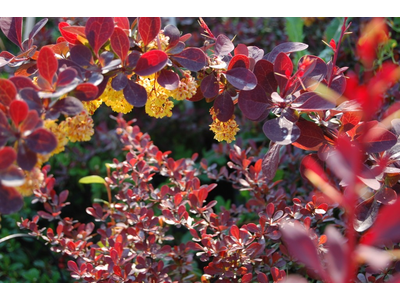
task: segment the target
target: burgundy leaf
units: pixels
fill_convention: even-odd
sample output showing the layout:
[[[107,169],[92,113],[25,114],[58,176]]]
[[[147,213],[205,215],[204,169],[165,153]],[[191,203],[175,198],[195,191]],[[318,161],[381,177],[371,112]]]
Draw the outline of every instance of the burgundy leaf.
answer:
[[[329,101],[328,101],[319,95],[313,92],[306,92],[298,97],[293,104],[293,108],[300,111],[306,111],[327,110],[331,109],[337,106],[333,103]]]
[[[178,28],[173,25],[169,24],[170,25],[165,26],[164,31],[164,35],[169,37],[169,41],[168,48],[171,48],[175,46],[179,41],[180,36],[180,32]]]
[[[308,66],[309,67],[304,70],[304,73],[302,77],[303,78],[303,82],[306,87],[308,87],[312,86],[315,82],[320,82],[324,79],[327,72],[327,67],[325,62],[320,58],[316,56],[310,55],[308,55],[303,57],[299,60],[298,64],[300,67],[306,57],[312,60],[312,64]]]
[[[258,84],[264,89],[266,93],[270,94],[277,91],[278,84],[275,78],[274,71],[274,67],[272,63],[266,60],[258,60],[254,67],[254,73],[257,79]]]
[[[234,50],[234,54],[235,56],[240,54],[245,56],[247,57],[249,53],[247,46],[244,44],[238,44]]]
[[[52,108],[53,109],[58,112],[65,114],[69,116],[74,116],[78,114],[83,111],[84,107],[81,101],[74,97],[69,96],[58,100]]]
[[[230,83],[236,88],[240,90],[251,90],[255,88],[257,84],[257,79],[255,75],[249,70],[245,68],[239,67],[226,71],[226,77],[229,83]]]
[[[2,170],[6,169],[13,164],[16,159],[17,155],[15,151],[12,147],[8,147],[8,146],[0,149],[0,170]]]
[[[73,82],[77,77],[78,74],[76,70],[72,68],[67,68],[58,74],[57,82],[56,83],[57,87],[62,86],[66,86]]]
[[[336,76],[332,81],[329,87],[334,91],[336,92],[338,97],[340,97],[344,92],[346,88],[346,79],[343,74],[338,76]]]
[[[264,54],[264,50],[259,48],[256,46],[248,46],[248,56],[250,59],[254,59],[255,62],[257,62],[263,58]]]
[[[293,70],[293,65],[291,59],[284,53],[282,52],[277,55],[274,65],[275,79],[276,77],[277,82],[281,92],[284,91],[285,88],[288,81],[289,80],[285,77],[287,73],[292,74]]]
[[[98,55],[100,49],[107,41],[111,36],[114,30],[114,22],[112,17],[90,17],[87,21],[85,28],[85,34],[87,39],[95,54]]]
[[[388,187],[384,187],[375,194],[375,200],[386,205],[391,204],[397,199],[397,194],[393,189]]]
[[[130,80],[129,80],[127,86],[123,89],[123,93],[126,100],[132,105],[136,107],[141,107],[145,105],[147,101],[147,93],[146,89],[142,86]]]
[[[328,225],[325,231],[327,238],[326,245],[328,249],[328,253],[326,255],[328,270],[333,282],[338,283],[344,282],[348,267],[350,265],[348,247],[345,239],[344,238],[333,225]]]
[[[380,211],[374,224],[363,236],[360,243],[367,245],[379,245],[384,244],[389,242],[396,243],[400,241],[400,232],[398,229],[400,225],[400,218],[398,217],[400,212],[400,202],[398,198],[393,205],[385,205]]]
[[[15,100],[11,102],[9,109],[9,113],[12,120],[14,124],[18,127],[19,124],[27,117],[28,111],[28,105],[23,101],[19,100]]]
[[[40,89],[34,84],[30,78],[23,76],[14,76],[8,79],[14,84],[18,91],[19,91],[24,88],[31,88],[37,91]]]
[[[9,63],[15,56],[12,54],[6,51],[2,51],[0,54],[0,67],[2,67],[8,64],[9,64]]]
[[[366,151],[370,153],[377,153],[382,152],[389,149],[397,143],[397,139],[396,135],[382,127],[378,126],[374,126],[369,129],[367,133],[363,134],[362,141],[366,148]]]
[[[27,146],[33,151],[36,153],[41,154],[45,154],[50,153],[56,148],[57,144],[57,140],[53,133],[52,133],[46,129],[42,128],[38,128],[33,132],[25,138]]]
[[[163,69],[160,73],[157,79],[158,84],[159,84],[163,87],[168,90],[174,90],[178,88],[180,82],[179,75],[172,71],[167,70]]]
[[[54,52],[50,47],[44,47],[40,50],[37,61],[37,65],[39,72],[39,73],[51,86],[53,83],[53,78],[57,71],[58,67],[58,62]]]
[[[18,46],[22,51],[22,26],[23,18],[21,17],[1,17],[0,20],[0,27],[2,31],[8,39]]]
[[[355,212],[355,216],[356,218],[354,224],[354,229],[358,232],[363,232],[370,228],[374,223],[378,215],[379,209],[379,203],[372,198],[364,201],[356,206]]]
[[[258,84],[253,90],[247,91],[242,91],[239,93],[238,102],[239,107],[243,114],[249,119],[254,121],[260,118],[263,114],[270,106],[268,99],[263,88]]]
[[[210,73],[212,74],[205,76],[200,85],[200,88],[205,98],[212,98],[217,96],[219,91],[219,84],[217,79],[213,73]]]
[[[130,46],[130,42],[128,37],[124,30],[118,27],[116,27],[110,39],[112,49],[118,56],[121,60],[123,64],[128,54]]]
[[[317,125],[313,122],[307,121],[301,118],[296,124],[299,128],[301,132],[299,138],[292,144],[300,149],[309,150],[317,150],[321,144],[326,142],[322,129]]]
[[[234,105],[231,97],[228,93],[228,92],[225,91],[217,97],[214,101],[214,110],[219,121],[223,122],[227,122],[232,116],[234,112]]]
[[[181,41],[178,41],[178,42],[175,46],[167,48],[167,53],[171,55],[175,55],[181,53],[185,48],[185,43]]]
[[[17,94],[17,90],[15,86],[10,80],[6,79],[0,78],[0,103],[2,103],[6,106],[9,106],[10,104],[15,98]]]
[[[0,213],[3,214],[9,214],[14,213],[20,210],[24,204],[22,196],[18,193],[16,189],[12,187],[6,187],[2,185],[0,185]]]
[[[228,54],[232,51],[234,50],[234,46],[231,40],[226,36],[222,34],[219,34],[217,38],[215,44],[215,55],[219,56],[223,56]]]
[[[20,186],[24,183],[25,179],[25,176],[23,172],[20,168],[15,165],[11,165],[5,172],[1,172],[0,175],[0,180],[2,185],[9,187],[16,187]]]
[[[278,144],[271,142],[270,141],[269,149],[265,156],[264,157],[262,163],[262,169],[263,173],[267,178],[268,180],[272,180],[275,176],[279,163],[280,159],[279,156],[279,152],[282,146]]]
[[[123,89],[124,89],[128,82],[128,79],[125,74],[121,73],[117,73],[119,74],[113,78],[112,77],[111,86],[115,91],[119,91]]]
[[[70,59],[78,65],[82,67],[86,68],[90,66],[92,61],[92,53],[89,48],[83,45],[76,45],[71,48],[70,53]]]
[[[48,20],[47,18],[43,18],[43,19],[36,23],[32,29],[29,35],[29,40],[32,40],[40,31],[45,25],[46,24]]]
[[[148,76],[157,72],[163,69],[167,63],[168,61],[168,56],[164,51],[158,50],[152,50],[148,52],[147,52],[141,56],[140,57],[137,62],[134,72],[140,76]]]
[[[309,47],[306,44],[297,42],[286,42],[281,44],[280,44],[274,48],[273,49],[269,54],[268,57],[268,61],[274,63],[278,55],[283,52],[284,53],[289,53],[301,51],[306,49]]]
[[[21,124],[20,129],[21,132],[30,131],[31,131],[39,126],[41,126],[42,122],[37,112],[38,111],[32,110],[30,111],[29,111],[25,119]]]
[[[177,55],[174,55],[172,58],[185,68],[191,71],[196,72],[200,70],[207,65],[207,57],[204,52],[200,49],[196,48],[188,47]]]
[[[130,25],[129,20],[127,17],[114,17],[114,20],[115,26],[125,30],[129,30],[130,29]]]
[[[25,144],[25,143],[22,142],[18,144],[17,161],[18,166],[22,168],[24,170],[31,171],[36,164],[37,162],[37,157],[36,153],[29,149]]]
[[[260,272],[260,273],[257,274],[257,279],[259,283],[269,283],[269,282],[268,278],[266,274]]]
[[[272,141],[276,142],[278,144],[283,145],[287,145],[292,143],[296,141],[299,137],[301,133],[299,127],[292,122],[288,120],[284,117],[280,117],[267,121],[263,126],[263,131],[266,136]]]
[[[323,278],[325,277],[325,273],[322,267],[317,251],[316,247],[305,228],[299,222],[295,221],[296,222],[284,222],[280,228],[282,233],[284,242],[288,249],[290,254],[296,258],[299,262],[305,264],[308,269],[316,273]]]
[[[140,17],[138,23],[138,31],[142,40],[143,40],[144,46],[147,46],[150,42],[154,40],[158,34],[161,28],[161,18],[159,17]]]

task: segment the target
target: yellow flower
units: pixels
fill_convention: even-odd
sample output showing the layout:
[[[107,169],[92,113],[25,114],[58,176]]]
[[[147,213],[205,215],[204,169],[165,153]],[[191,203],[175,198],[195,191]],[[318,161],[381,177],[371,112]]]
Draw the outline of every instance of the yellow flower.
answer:
[[[185,77],[180,81],[179,86],[178,88],[172,91],[169,91],[169,95],[175,99],[178,100],[183,100],[192,98],[196,93],[197,91],[197,84],[195,79],[190,75],[190,71],[186,71],[184,74]]]
[[[91,115],[93,115],[96,110],[100,107],[103,101],[101,100],[103,99],[94,99],[96,100],[88,101],[82,101],[83,105],[87,112]]]
[[[44,175],[38,167],[34,167],[31,171],[24,171],[25,175],[25,181],[23,185],[16,187],[19,193],[20,193],[24,196],[29,196],[33,194],[33,190],[38,189],[42,183],[44,179]]]
[[[114,111],[118,113],[122,113],[126,114],[133,110],[133,106],[126,101],[123,94],[123,90],[117,91],[114,90],[111,86],[111,79],[107,84],[107,85],[102,95],[101,95],[99,100],[101,100]]]
[[[210,126],[210,130],[214,132],[215,134],[214,138],[218,141],[221,142],[221,141],[225,141],[229,143],[235,140],[235,136],[238,131],[240,130],[235,120],[235,116],[233,115],[230,120],[226,122],[222,122],[217,119],[216,114],[213,107],[210,109],[210,113],[212,117],[213,121],[211,125]]]
[[[158,35],[159,43],[160,41],[161,50],[165,51],[167,47],[169,44],[169,37],[164,35],[162,30]],[[159,49],[157,39],[155,39],[146,46],[147,51],[148,50],[155,49]],[[140,41],[141,42],[139,43],[142,49],[144,45],[142,41]]]
[[[93,120],[89,114],[85,110],[78,115],[71,117],[66,118],[66,120],[62,122],[62,126],[63,130],[68,138],[71,142],[84,141],[89,141],[94,133],[93,124]]]
[[[174,106],[173,102],[169,98],[169,91],[158,84],[155,78],[155,74],[145,77],[141,77],[138,83],[146,89],[148,98],[145,106],[145,110],[148,115],[156,118],[171,117],[172,115],[172,109]]]

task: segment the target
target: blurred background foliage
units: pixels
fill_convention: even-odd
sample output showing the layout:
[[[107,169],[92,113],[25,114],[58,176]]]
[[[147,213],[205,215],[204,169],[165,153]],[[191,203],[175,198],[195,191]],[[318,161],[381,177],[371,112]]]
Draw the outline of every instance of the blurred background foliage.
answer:
[[[84,222],[93,220],[84,210],[95,199],[106,199],[106,191],[103,185],[85,185],[78,183],[79,179],[88,175],[106,176],[105,163],[111,163],[113,158],[124,160],[118,139],[114,132],[116,122],[109,117],[116,114],[104,105],[93,116],[96,125],[95,134],[90,142],[76,143],[69,143],[64,152],[50,158],[51,172],[57,178],[57,191],[70,190],[69,205],[62,214]],[[304,42],[309,45],[308,50],[294,56],[295,61],[305,54],[317,55],[327,61],[331,58],[332,52],[322,41],[338,40],[343,18],[318,18],[314,17],[300,18],[227,18],[205,17],[204,20],[216,36],[222,33],[233,39],[235,45],[242,43],[259,47],[267,53],[280,43],[288,41]],[[142,131],[149,133],[155,144],[163,151],[171,150],[173,159],[189,157],[194,153],[199,153],[198,163],[203,157],[220,167],[226,164],[228,155],[226,143],[217,144],[209,127],[212,120],[209,114],[210,103],[203,101],[194,103],[187,101],[176,101],[172,118],[154,119],[145,114],[144,108],[135,109],[125,116],[126,121],[135,118]],[[26,197],[25,206],[18,214],[1,216],[0,241],[11,235],[16,237],[0,242],[0,282],[73,282],[68,272],[64,270],[67,258],[50,251],[48,246],[32,237],[22,236],[15,223],[22,218],[34,217],[41,204],[31,204],[31,197]],[[251,122],[236,114],[240,130],[237,136],[237,144],[243,148],[252,147],[260,157],[265,153],[268,142],[261,129],[262,123]],[[354,54],[355,42],[363,26],[368,22],[370,18],[351,18],[353,35],[346,37],[343,43],[341,55],[338,59],[339,65],[347,66],[356,71],[361,67]],[[163,18],[163,25],[174,24],[184,33],[193,34],[186,46],[201,46],[204,42],[202,31],[197,18]],[[73,25],[85,25],[85,18],[50,18],[48,23],[35,39],[39,49],[43,45],[54,43],[60,35],[57,26],[59,22],[67,21]],[[235,190],[227,183],[221,182],[212,195],[218,202],[217,207],[224,206],[228,207],[233,203],[243,203],[248,193]],[[400,18],[387,18],[391,30],[391,39],[379,53],[380,62],[389,58],[395,61],[399,61],[399,51],[396,47],[400,32]],[[294,158],[280,167],[275,178],[289,180],[299,168],[295,165],[299,160]],[[0,33],[0,50],[18,54],[18,48]],[[6,67],[0,70],[0,76],[5,79],[13,74],[13,69]],[[175,233],[177,239],[188,240],[192,236]],[[201,176],[205,183],[210,180],[205,176]]]

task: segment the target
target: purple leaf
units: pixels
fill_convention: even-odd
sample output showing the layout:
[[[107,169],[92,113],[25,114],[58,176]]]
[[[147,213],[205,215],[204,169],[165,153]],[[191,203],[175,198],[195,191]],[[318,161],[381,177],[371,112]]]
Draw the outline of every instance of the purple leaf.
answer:
[[[328,101],[319,95],[313,92],[306,92],[301,95],[293,102],[292,107],[300,111],[309,111],[324,110],[328,110],[333,108],[337,106],[332,102]]]
[[[70,53],[70,59],[78,65],[82,67],[86,68],[90,66],[92,61],[92,53],[89,48],[83,45],[76,45],[71,48]]]
[[[214,101],[214,110],[216,113],[217,118],[222,122],[226,122],[232,117],[234,110],[234,105],[231,97],[228,93],[228,92],[225,91],[217,97]]]
[[[175,46],[179,41],[180,36],[180,32],[176,26],[170,24],[164,27],[164,35],[169,37],[169,42],[168,47],[171,48]]]
[[[128,79],[125,74],[121,73],[117,73],[119,74],[113,78],[112,77],[111,86],[115,91],[119,91],[124,89],[128,82]]]
[[[68,97],[61,99],[58,100],[52,108],[54,110],[61,113],[65,114],[69,116],[74,116],[78,114],[83,111],[84,107],[81,101],[74,97],[68,96]]]
[[[228,54],[234,50],[234,46],[230,39],[226,36],[222,34],[219,34],[217,38],[215,44],[215,55],[219,56],[223,56]]]
[[[5,172],[1,172],[0,175],[0,180],[2,185],[9,187],[15,187],[20,186],[24,183],[25,179],[25,176],[23,172],[20,168],[15,165],[11,165]]]
[[[178,41],[178,42],[175,46],[171,47],[166,50],[168,54],[173,55],[175,55],[181,53],[185,48],[185,43],[181,41]]]
[[[19,211],[22,207],[24,203],[23,200],[22,196],[18,193],[16,189],[12,187],[7,187],[0,185],[0,213],[3,214],[10,214]]]
[[[18,147],[17,158],[17,162],[18,166],[22,168],[24,170],[31,171],[36,164],[37,162],[37,157],[36,153],[31,150],[22,142],[23,143],[19,143]]]
[[[178,62],[181,65],[185,68],[191,71],[196,72],[200,70],[207,65],[207,57],[204,52],[200,49],[196,48],[188,47],[177,55],[172,56],[171,58]]]
[[[22,43],[22,26],[23,18],[21,17],[1,17],[0,20],[0,27],[2,31],[8,39],[18,46],[23,51],[21,41]]]
[[[201,83],[200,86],[200,88],[205,98],[212,98],[217,96],[219,91],[219,86],[218,81],[214,74],[212,72],[211,74],[205,77],[204,78]]]
[[[15,151],[14,148],[10,147],[7,146],[0,149],[0,170],[2,170],[6,169],[11,166],[14,162],[17,156]]]
[[[72,68],[66,68],[66,69],[59,73],[58,76],[56,85],[59,86],[66,86],[73,82],[76,78],[78,74],[76,70]]]
[[[339,283],[344,282],[347,271],[349,264],[349,258],[348,247],[346,241],[343,237],[333,225],[328,225],[325,231],[327,238],[326,245],[328,249],[328,253],[326,255],[328,270],[330,275],[332,279],[335,283]]]
[[[283,52],[284,53],[289,53],[301,51],[306,49],[309,47],[306,44],[297,42],[288,42],[277,45],[269,54],[268,57],[268,61],[274,63],[278,55]]]
[[[158,84],[159,84],[163,87],[168,90],[174,90],[178,88],[179,86],[180,80],[178,74],[175,73],[175,72],[163,69],[160,73],[157,79]]]
[[[282,145],[286,145],[290,144],[294,142],[298,139],[300,135],[300,131],[299,127],[292,122],[283,117],[279,117],[268,121],[263,125],[263,131],[266,136],[272,141],[276,142],[278,144]]]
[[[255,75],[249,70],[245,68],[238,67],[230,70],[226,72],[226,77],[229,83],[230,83],[236,88],[240,90],[251,90],[255,88],[257,84],[257,79]]]
[[[271,142],[270,143],[269,149],[268,151],[264,157],[262,163],[262,170],[267,179],[272,180],[275,176],[279,163],[279,152],[282,146],[278,144]]]
[[[260,118],[269,107],[270,105],[267,97],[263,88],[258,84],[253,90],[247,91],[242,91],[239,93],[238,102],[239,107],[243,114],[249,119],[254,121]]]
[[[130,80],[129,80],[125,88],[123,89],[123,93],[126,100],[132,105],[136,107],[141,107],[145,105],[147,101],[147,94],[146,89],[142,86]]]
[[[46,154],[50,153],[56,148],[57,144],[57,140],[53,133],[52,133],[46,129],[42,128],[38,128],[33,132],[25,138],[27,146],[33,151],[36,153],[41,154]]]
[[[266,60],[259,60],[255,65],[254,69],[254,73],[257,79],[258,84],[264,89],[266,93],[271,94],[277,90],[278,84],[275,78],[274,71],[274,67],[272,63]]]

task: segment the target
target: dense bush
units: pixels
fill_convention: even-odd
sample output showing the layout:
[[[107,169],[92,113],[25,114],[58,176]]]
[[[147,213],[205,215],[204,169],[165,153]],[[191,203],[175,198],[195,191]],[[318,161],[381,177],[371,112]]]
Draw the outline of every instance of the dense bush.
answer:
[[[0,52],[0,66],[8,73],[0,82],[0,212],[9,223],[17,222],[20,232],[3,228],[0,248],[8,242],[8,249],[19,262],[1,261],[8,274],[0,274],[3,281],[64,281],[67,273],[76,281],[96,282],[397,282],[400,234],[398,214],[400,210],[398,198],[400,169],[398,158],[400,72],[396,42],[398,19],[353,19],[353,24],[346,19],[232,19],[213,28],[211,19],[200,19],[196,30],[191,22],[181,22],[194,34],[182,32],[173,25],[162,26],[162,18],[85,18],[70,20],[54,20],[60,35],[54,44],[45,26],[49,19],[41,19],[33,28],[27,40],[22,41],[22,18],[4,18],[0,20],[1,31],[19,49]],[[40,251],[51,251],[51,269],[41,260],[31,268],[21,247],[28,247],[36,242]],[[304,32],[311,29],[327,24],[324,43],[308,38],[318,53],[314,53],[305,42]],[[279,34],[271,35],[264,27],[268,22],[277,24]],[[30,268],[18,280],[15,273],[17,268]],[[229,35],[237,32],[243,35],[239,43]],[[264,29],[267,39],[260,39]],[[19,245],[15,237],[24,238]]]

